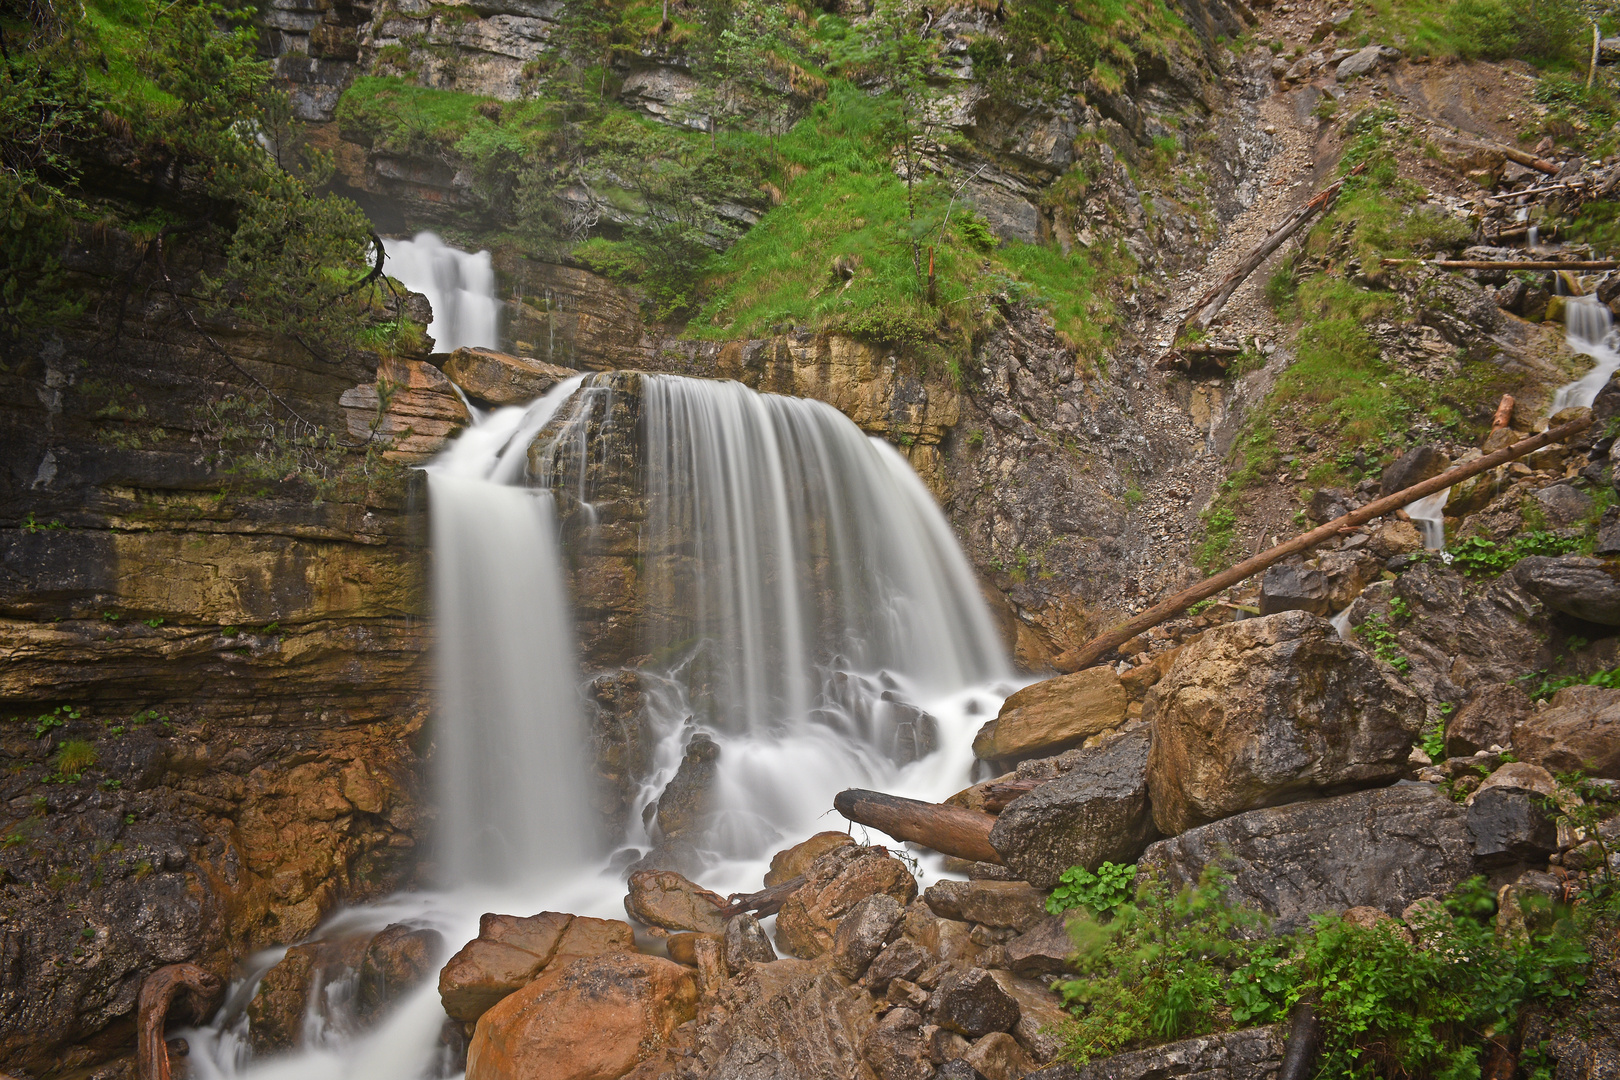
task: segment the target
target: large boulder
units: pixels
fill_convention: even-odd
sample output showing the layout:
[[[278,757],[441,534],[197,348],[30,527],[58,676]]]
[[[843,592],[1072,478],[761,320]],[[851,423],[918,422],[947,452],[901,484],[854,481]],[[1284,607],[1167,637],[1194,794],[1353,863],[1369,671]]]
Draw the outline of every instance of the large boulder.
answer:
[[[455,350],[443,366],[443,374],[470,397],[497,406],[519,405],[535,400],[560,382],[579,373],[570,369],[530,358],[514,356],[489,349],[468,347]]]
[[[1310,560],[1275,565],[1267,569],[1261,580],[1260,611],[1263,616],[1290,610],[1300,610],[1324,616],[1349,605],[1383,569],[1383,563],[1367,550],[1354,549],[1348,551],[1326,552]]]
[[[1421,699],[1360,649],[1341,640],[1329,622],[1304,612],[1293,611],[1213,628],[1183,650],[1174,667],[1148,695],[1156,728],[1146,774],[1154,823],[1169,835],[1237,813],[1318,795],[1388,783],[1403,775],[1413,739],[1423,726],[1425,711]]]
[[[972,880],[968,881],[943,880],[930,887],[923,895],[924,901],[933,912],[942,918],[960,920],[1000,929],[1009,929],[1024,932],[1047,917],[1045,906],[1046,894],[1023,881]]]
[[[558,912],[544,912],[529,918],[488,913],[481,917],[479,936],[458,951],[439,973],[438,987],[443,1005],[451,1019],[473,1022],[496,1003],[535,979],[556,957],[567,956],[579,957],[634,949],[634,930],[625,922],[578,917]]]
[[[857,902],[838,923],[831,952],[833,968],[850,979],[858,979],[886,944],[902,917],[902,906],[895,898],[885,893],[878,893]]]
[[[910,903],[917,895],[916,881],[904,864],[876,847],[840,847],[822,856],[807,870],[805,883],[786,899],[777,915],[776,931],[778,948],[790,955],[810,959],[826,954],[832,948],[839,921],[862,899],[881,893],[892,897],[902,906]]]
[[[1221,1034],[1202,1036],[1095,1060],[1086,1065],[1056,1064],[1027,1075],[1024,1080],[1176,1080],[1272,1080],[1279,1074],[1286,1050],[1288,1030],[1282,1024]]]
[[[678,1026],[696,1016],[699,991],[693,971],[666,959],[630,952],[619,952],[572,960],[554,967],[486,1012],[479,1020],[468,1051],[466,1080],[612,1080],[621,1077],[661,1049]]]
[[[1060,1033],[1071,1018],[1065,1010],[1058,994],[1039,981],[1004,970],[992,970],[991,974],[1002,989],[1018,1003],[1020,1016],[1011,1032],[1035,1064],[1042,1064],[1054,1060],[1064,1047],[1064,1041]]]
[[[1517,682],[1507,682],[1485,687],[1449,720],[1445,729],[1446,754],[1455,757],[1466,757],[1495,746],[1506,747],[1513,744],[1515,727],[1531,716],[1531,701]]]
[[[973,741],[974,753],[981,759],[1007,761],[1053,753],[1120,725],[1126,719],[1127,695],[1117,673],[1103,665],[1030,685],[1006,699],[996,719],[983,725]]]
[[[1424,444],[1406,450],[1388,466],[1384,470],[1380,479],[1380,494],[1386,496],[1405,489],[1440,474],[1452,466],[1448,455],[1436,446]]]
[[[1540,765],[1554,773],[1581,770],[1594,777],[1620,779],[1620,690],[1593,686],[1572,686],[1556,692],[1548,708],[1528,713],[1514,725],[1512,737],[1514,750],[1521,760]]]
[[[807,873],[810,866],[823,855],[837,848],[854,845],[855,841],[845,832],[827,831],[815,834],[798,844],[778,852],[772,857],[770,868],[764,876],[764,884],[768,887],[777,885]]]
[[[1396,916],[1418,897],[1444,894],[1474,872],[1473,846],[1465,809],[1427,785],[1401,783],[1391,787],[1252,811],[1193,829],[1150,846],[1138,864],[1139,870],[1159,874],[1172,889],[1196,883],[1205,867],[1217,863],[1232,872],[1228,895],[1232,900],[1258,908],[1274,918],[1272,930],[1287,931],[1306,925],[1312,915],[1341,912],[1355,906],[1374,907]]]
[[[1005,944],[1004,953],[1007,970],[1015,974],[1034,978],[1060,974],[1067,969],[1069,958],[1075,954],[1075,947],[1068,931],[1067,918],[1062,915],[1052,915]]]
[[[932,1080],[935,1071],[932,1062],[928,1060],[928,1048],[921,1034],[922,1018],[914,1009],[898,1008],[889,1012],[867,1033],[863,1045],[863,1058],[878,1080]]]
[[[1131,863],[1157,835],[1148,799],[1148,769],[1153,736],[1148,728],[1140,728],[1079,754],[1077,764],[1067,772],[1009,803],[992,828],[989,840],[1006,864],[1037,888],[1051,889],[1070,866],[1081,865],[1093,870],[1104,861]]]
[[[666,786],[657,803],[656,818],[662,841],[666,843],[681,838],[689,839],[706,831],[713,817],[716,780],[720,747],[709,735],[700,732],[693,735],[686,745],[685,752],[674,776]]]
[[[767,963],[777,960],[777,955],[771,941],[753,914],[745,912],[731,917],[727,922],[724,930],[722,958],[727,970],[734,975],[742,971],[749,963]]]
[[[678,873],[668,870],[642,870],[632,874],[628,881],[628,893],[624,901],[627,914],[645,924],[675,931],[689,931],[701,933],[723,933],[727,922],[720,909],[726,905],[725,899],[696,885]]]
[[[1020,1014],[1018,1001],[1000,985],[990,971],[982,968],[971,968],[965,971],[948,974],[931,998],[929,1004],[929,1017],[940,1026],[973,1040],[993,1032],[1008,1032],[1017,1024]]]
[[[1513,567],[1512,576],[1517,583],[1551,609],[1588,621],[1604,625],[1620,625],[1620,560],[1592,558],[1576,555],[1564,555],[1556,557],[1533,556],[1522,559]]]
[[[1491,866],[1528,861],[1543,861],[1558,848],[1558,832],[1555,816],[1549,805],[1557,794],[1555,781],[1545,768],[1525,762],[1514,762],[1502,766],[1490,775],[1467,800],[1467,822],[1474,839],[1476,858]]]

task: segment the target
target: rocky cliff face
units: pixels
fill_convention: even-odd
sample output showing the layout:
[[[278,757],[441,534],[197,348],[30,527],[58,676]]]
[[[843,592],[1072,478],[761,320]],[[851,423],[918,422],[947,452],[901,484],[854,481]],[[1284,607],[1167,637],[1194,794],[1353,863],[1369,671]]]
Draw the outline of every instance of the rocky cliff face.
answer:
[[[76,253],[74,277],[91,301],[87,316],[19,349],[3,378],[5,470],[0,496],[0,698],[10,719],[1,737],[9,767],[0,783],[8,839],[2,852],[0,1056],[8,1068],[36,1072],[92,1065],[128,1031],[142,977],[158,965],[193,960],[224,976],[247,950],[302,939],[339,903],[382,895],[412,881],[427,819],[419,802],[427,700],[422,552],[411,477],[376,457],[360,465],[328,452],[316,429],[343,431],[339,394],[373,378],[376,357],[325,363],[290,341],[242,331],[226,320],[188,321],[189,297],[150,290],[132,250],[114,243]]]

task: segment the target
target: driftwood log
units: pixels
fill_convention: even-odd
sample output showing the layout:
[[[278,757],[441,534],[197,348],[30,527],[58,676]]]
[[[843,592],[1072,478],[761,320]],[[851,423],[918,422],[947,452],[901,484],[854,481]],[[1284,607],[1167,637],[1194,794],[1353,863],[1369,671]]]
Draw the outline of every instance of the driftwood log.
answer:
[[[878,829],[897,839],[914,842],[948,855],[968,860],[1001,864],[1001,857],[989,843],[989,833],[996,819],[991,815],[957,806],[929,803],[862,789],[848,789],[835,796],[834,808],[849,820]]]
[[[1174,595],[1091,640],[1077,650],[1059,657],[1055,664],[1060,671],[1073,672],[1097,663],[1101,658],[1131,638],[1176,615],[1188,607],[1258,573],[1287,556],[1304,551],[1369,521],[1400,509],[1414,501],[1585,430],[1594,422],[1589,410],[1584,416],[1479,458],[1373,502],[1259,554]]]
[[[170,1080],[170,1062],[164,1033],[170,1009],[177,995],[185,994],[193,1017],[200,1021],[216,1005],[224,990],[224,984],[219,977],[195,964],[181,963],[159,968],[146,977],[139,992],[137,1010],[137,1067],[140,1080]]]
[[[800,875],[751,894],[734,893],[727,896],[728,904],[719,911],[726,918],[745,912],[751,912],[760,918],[776,914],[787,898],[795,891],[806,883],[806,877]]]

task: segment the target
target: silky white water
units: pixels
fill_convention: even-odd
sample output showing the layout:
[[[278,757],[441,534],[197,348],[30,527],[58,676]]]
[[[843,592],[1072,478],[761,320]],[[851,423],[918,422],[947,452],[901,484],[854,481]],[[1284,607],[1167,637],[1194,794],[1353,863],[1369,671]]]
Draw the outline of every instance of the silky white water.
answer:
[[[1443,511],[1451,491],[1449,487],[1408,504],[1403,508],[1422,536],[1424,547],[1430,550],[1442,549],[1445,545]]]
[[[490,252],[468,253],[445,244],[435,233],[421,231],[412,240],[392,239],[385,241],[385,271],[412,291],[426,295],[434,315],[427,329],[437,352],[447,353],[462,347],[499,347],[499,304],[495,297],[495,279]]]
[[[439,817],[434,854],[445,890],[402,895],[332,917],[316,936],[372,933],[396,922],[435,927],[452,951],[476,934],[479,913],[555,910],[622,919],[625,865],[660,842],[651,811],[697,731],[719,744],[713,819],[695,840],[696,881],[722,894],[759,889],[771,854],[815,832],[847,826],[830,808],[837,790],[861,786],[936,801],[971,783],[973,735],[1017,685],[968,562],[926,488],[900,455],[824,404],[753,393],[736,383],[640,376],[642,475],[647,513],[641,536],[645,653],[666,658],[641,672],[646,721],[656,739],[652,762],[617,836],[601,844],[580,811],[591,799],[581,672],[573,643],[552,488],[593,521],[588,460],[616,390],[610,378],[572,378],[534,404],[483,415],[429,467],[440,690],[434,733],[434,778]],[[252,1061],[243,1009],[274,954],[246,967],[230,1002],[208,1028],[185,1032],[201,1080],[409,1080],[447,1075],[442,1009],[431,978],[369,1032],[353,1023],[339,972],[325,974],[309,1003],[302,1051]],[[528,449],[539,437],[540,477],[528,475]]]
[[[1567,407],[1589,407],[1620,364],[1620,352],[1615,349],[1612,341],[1613,319],[1609,309],[1593,295],[1578,297],[1568,297],[1565,302],[1566,342],[1573,351],[1592,358],[1595,366],[1585,376],[1559,388],[1549,409],[1549,416]]]

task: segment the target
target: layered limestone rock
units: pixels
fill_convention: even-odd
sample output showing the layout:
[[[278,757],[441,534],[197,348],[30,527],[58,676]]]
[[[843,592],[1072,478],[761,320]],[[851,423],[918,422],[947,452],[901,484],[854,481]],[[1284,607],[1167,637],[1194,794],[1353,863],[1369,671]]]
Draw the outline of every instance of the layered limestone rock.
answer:
[[[428,712],[423,587],[412,477],[388,462],[313,448],[348,427],[340,396],[395,361],[362,352],[321,358],[298,344],[194,311],[208,337],[197,334],[162,290],[146,290],[139,252],[117,234],[70,253],[69,269],[88,299],[84,320],[16,345],[1,389],[0,447],[12,466],[0,479],[0,694],[8,715],[39,718],[0,733],[11,768],[0,780],[0,814],[6,834],[27,836],[0,852],[11,901],[0,919],[0,938],[18,944],[0,995],[0,1069],[37,1073],[58,1067],[57,1052],[131,1016],[141,978],[161,965],[190,960],[227,977],[236,958],[262,947],[298,942],[339,905],[381,896],[413,882],[426,823],[419,807],[419,736]],[[84,771],[47,784],[68,741],[89,747]],[[189,255],[169,254],[183,296]],[[101,1060],[106,1048],[77,1053],[74,1069]]]

